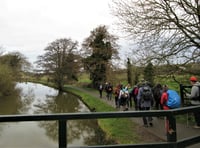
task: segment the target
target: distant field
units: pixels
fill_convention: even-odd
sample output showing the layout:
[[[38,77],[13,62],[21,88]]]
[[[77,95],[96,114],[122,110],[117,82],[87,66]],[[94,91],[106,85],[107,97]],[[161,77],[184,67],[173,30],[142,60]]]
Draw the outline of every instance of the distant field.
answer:
[[[190,85],[189,80],[190,75],[179,75],[175,76],[175,77],[178,82],[176,82],[173,78],[173,77],[166,76],[162,75],[163,76],[155,76],[154,81],[155,84],[159,83],[163,85],[165,84],[169,86],[170,89],[174,89],[178,91],[179,91],[179,83],[182,84],[186,85]],[[125,85],[127,84],[127,73],[125,72],[121,72],[119,73],[117,72],[113,74],[112,79],[112,83],[114,86],[118,84],[120,82]],[[87,84],[91,83],[91,80],[89,78],[89,74],[84,73],[80,75],[78,83],[83,84]]]
[[[178,82],[174,81],[173,77],[164,75],[154,76],[154,82],[155,84],[160,83],[162,85],[166,84],[167,85],[168,85],[170,89],[173,89],[179,91],[179,83],[186,85],[190,85],[189,80],[190,75],[176,75],[175,77]],[[127,83],[127,75],[126,70],[122,71],[117,71],[113,73],[112,74],[112,75],[109,82],[110,82],[115,86],[120,83],[124,85],[128,84]],[[91,81],[88,73],[83,72],[81,73],[80,73],[78,77],[78,81],[68,82],[65,83],[69,84],[73,84],[79,86],[84,86],[84,87],[91,83]],[[51,80],[47,78],[49,77],[42,75],[44,76],[39,76],[35,77],[34,75],[34,79],[45,81]],[[133,85],[135,85],[134,83]]]

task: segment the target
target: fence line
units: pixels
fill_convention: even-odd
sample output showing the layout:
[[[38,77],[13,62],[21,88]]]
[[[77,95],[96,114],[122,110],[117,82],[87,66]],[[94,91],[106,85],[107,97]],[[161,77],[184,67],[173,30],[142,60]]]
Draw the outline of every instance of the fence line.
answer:
[[[123,144],[113,145],[91,146],[81,146],[84,148],[104,148],[108,147],[113,148],[127,147],[140,148],[145,147],[149,148],[153,147],[154,148],[161,147],[165,148],[174,147],[172,148],[183,147],[188,146],[197,143],[199,143],[200,139],[200,136],[189,137],[189,138],[177,141],[176,120],[175,116],[178,115],[185,114],[193,112],[200,110],[200,106],[191,106],[189,107],[184,107],[176,109],[168,110],[159,110],[141,111],[111,112],[98,112],[76,113],[69,113],[47,114],[25,115],[1,115],[0,118],[0,122],[14,122],[41,121],[57,121],[59,122],[58,127],[59,125],[58,131],[59,135],[58,140],[58,144],[59,148],[66,148],[67,146],[67,121],[70,120],[91,119],[117,118],[122,118],[141,117],[145,116],[146,117],[150,116],[155,117],[168,117],[169,121],[169,123],[174,132],[172,133],[167,133],[167,142],[156,143],[146,144]]]

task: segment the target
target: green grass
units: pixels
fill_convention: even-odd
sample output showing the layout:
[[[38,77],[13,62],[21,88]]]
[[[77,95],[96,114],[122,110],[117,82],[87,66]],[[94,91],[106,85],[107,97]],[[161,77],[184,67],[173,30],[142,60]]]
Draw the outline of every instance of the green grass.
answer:
[[[92,82],[91,81],[89,78],[89,74],[85,73],[81,73],[78,80],[78,83],[88,84]]]
[[[100,126],[103,130],[107,134],[108,138],[114,139],[118,142],[116,143],[126,144],[135,143],[139,143],[139,138],[135,131],[135,124],[128,119],[124,118],[114,118],[112,119],[101,119],[99,120],[99,124]]]
[[[190,77],[190,75],[175,75],[175,77],[178,82],[174,81],[173,77],[159,76],[155,77],[155,82],[158,83],[163,84],[161,85],[165,84],[168,85],[170,89],[173,89],[179,91],[179,84],[188,85],[190,85],[189,79]]]
[[[193,114],[183,114],[185,115],[180,115],[176,116],[176,119],[178,123],[182,124],[186,124],[188,121],[188,124],[190,124],[194,125],[195,123],[194,117]]]

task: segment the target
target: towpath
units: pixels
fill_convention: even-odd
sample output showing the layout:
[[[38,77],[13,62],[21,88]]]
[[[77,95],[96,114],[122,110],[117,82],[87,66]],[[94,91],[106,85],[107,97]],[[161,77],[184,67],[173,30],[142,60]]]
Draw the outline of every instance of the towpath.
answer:
[[[147,127],[149,128],[143,127],[143,123],[141,118],[132,118],[132,121],[138,124],[144,133],[144,131],[151,133],[151,135],[153,135],[163,140],[164,141],[168,140],[167,139],[165,132],[165,129],[164,124],[165,126],[164,120],[156,117],[154,117],[153,120],[153,127]],[[177,130],[177,139],[179,140],[190,137],[198,135],[200,135],[200,129],[194,129],[192,125],[190,123],[186,123],[180,124],[178,122],[176,126]],[[103,94],[103,98],[99,98],[99,94],[98,91],[92,91],[87,89],[81,88],[77,88],[76,86],[76,89],[78,89],[91,95],[95,97],[100,99],[106,103],[114,107],[115,107],[114,99],[110,100],[112,101],[107,100],[104,93]],[[191,146],[188,148],[200,148],[200,141],[199,143]],[[134,110],[134,108],[130,108],[129,110]]]

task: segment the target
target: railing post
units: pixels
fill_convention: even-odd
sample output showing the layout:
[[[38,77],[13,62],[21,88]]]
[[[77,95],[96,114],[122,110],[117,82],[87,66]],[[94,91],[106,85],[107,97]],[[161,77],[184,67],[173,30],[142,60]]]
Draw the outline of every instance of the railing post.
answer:
[[[181,83],[180,85],[180,94],[182,106],[184,106],[185,102],[184,97],[184,90],[183,92],[184,87]]]
[[[66,124],[67,126],[67,121],[65,120],[59,120],[59,131],[58,135],[59,135],[58,139],[59,143],[59,148],[66,148],[67,144],[67,139],[66,141],[67,137],[67,133],[66,135],[67,132],[66,129],[67,131]]]
[[[184,97],[183,94],[184,96],[183,91],[183,87],[182,89],[183,85],[181,84],[179,84],[180,92],[180,96],[182,105],[184,105]]]
[[[169,129],[167,133],[167,141],[170,142],[175,142],[176,144],[177,140],[177,136],[176,125],[176,120],[175,116],[171,113],[171,114],[167,116],[167,117],[169,121]],[[176,148],[177,146],[178,145],[174,145],[173,148]]]

